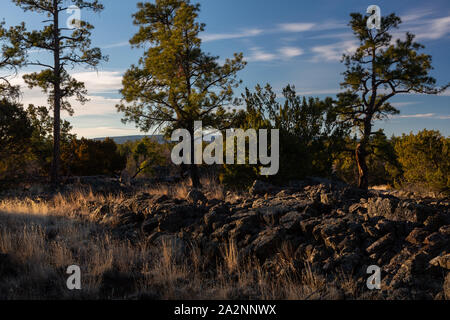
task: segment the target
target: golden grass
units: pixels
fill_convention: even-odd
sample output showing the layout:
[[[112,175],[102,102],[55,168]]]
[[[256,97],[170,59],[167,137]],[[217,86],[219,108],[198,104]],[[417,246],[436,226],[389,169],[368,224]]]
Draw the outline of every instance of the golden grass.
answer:
[[[135,243],[119,238],[104,226],[93,223],[90,219],[90,202],[119,201],[126,199],[123,195],[98,196],[89,191],[77,191],[65,196],[59,195],[47,200],[8,199],[0,201],[0,253],[7,255],[16,270],[15,274],[1,275],[0,288],[0,299],[101,299],[108,298],[125,299],[138,298],[177,299],[305,299],[313,297],[315,292],[327,290],[325,280],[314,274],[308,264],[296,274],[273,275],[267,272],[257,260],[240,259],[238,246],[232,241],[223,246],[222,257],[215,266],[211,266],[196,245],[191,243],[186,255],[180,258],[175,245],[169,240],[162,241],[159,247],[152,246],[144,239]],[[82,291],[69,291],[66,286],[67,277],[66,270],[69,265],[79,265],[82,271]],[[175,188],[167,186],[146,190],[150,193],[184,197],[189,188],[186,184]],[[280,253],[282,263],[286,265],[293,264],[294,250],[285,243]],[[223,196],[223,188],[204,183],[213,195]],[[343,284],[349,288],[353,285],[350,278],[343,278]]]

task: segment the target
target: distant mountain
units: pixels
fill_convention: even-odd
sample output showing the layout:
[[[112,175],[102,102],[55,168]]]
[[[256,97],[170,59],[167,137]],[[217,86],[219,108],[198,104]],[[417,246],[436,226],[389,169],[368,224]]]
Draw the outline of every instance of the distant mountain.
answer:
[[[131,136],[111,137],[107,137],[113,140],[116,144],[123,144],[129,141],[133,142],[138,140],[142,140],[145,136],[156,141],[160,144],[163,144],[168,142],[164,137],[163,135],[134,135],[136,136]],[[202,139],[206,142],[210,142],[214,141],[215,137],[214,135],[210,134],[205,134]],[[98,141],[103,141],[107,138],[106,137],[103,137],[99,138],[95,138],[91,140]]]
[[[156,141],[161,144],[164,144],[166,141],[163,136],[164,135],[136,135],[135,136],[131,136],[111,137],[108,138],[112,139],[115,143],[119,144],[123,144],[129,141],[132,142],[143,139],[143,138],[147,137]],[[103,141],[107,138],[105,137],[101,137],[103,138],[95,138],[92,140],[99,141]]]

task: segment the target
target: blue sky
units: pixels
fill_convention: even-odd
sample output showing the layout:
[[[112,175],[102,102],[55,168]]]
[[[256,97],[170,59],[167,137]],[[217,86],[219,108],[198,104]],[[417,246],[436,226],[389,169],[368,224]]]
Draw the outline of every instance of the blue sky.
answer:
[[[236,52],[243,52],[249,64],[239,75],[244,82],[237,95],[246,87],[252,88],[257,84],[270,83],[278,93],[286,84],[293,84],[300,95],[321,97],[334,96],[339,92],[344,67],[339,60],[343,53],[354,48],[357,44],[348,25],[350,12],[365,13],[368,6],[375,4],[381,7],[382,16],[394,12],[402,17],[403,22],[397,36],[402,37],[405,31],[413,32],[426,47],[425,52],[433,56],[433,75],[441,85],[450,81],[450,4],[449,0],[415,1],[352,1],[318,0],[314,1],[294,0],[263,1],[259,0],[200,0],[201,8],[200,21],[206,23],[206,29],[202,36],[204,50],[223,59],[230,57]],[[103,0],[106,9],[98,15],[82,11],[82,17],[97,27],[93,32],[93,45],[100,47],[110,58],[95,70],[81,69],[70,70],[74,77],[85,82],[89,92],[90,102],[83,106],[74,103],[76,113],[74,117],[65,117],[73,124],[75,133],[88,138],[142,134],[134,125],[122,125],[121,116],[113,106],[120,101],[121,75],[131,64],[136,63],[143,51],[131,49],[128,41],[137,29],[132,23],[131,15],[136,12],[136,0]],[[450,91],[439,96],[403,95],[392,98],[392,104],[400,109],[401,114],[386,121],[376,122],[377,127],[383,128],[388,135],[415,132],[424,128],[440,130],[446,136],[450,136]],[[8,0],[2,0],[0,17],[10,26],[25,21],[30,28],[36,28],[44,18],[35,13],[25,13]],[[24,87],[23,104],[45,105],[46,99],[38,89],[30,90]],[[22,85],[21,75],[36,69],[23,69],[14,82]],[[45,58],[43,52],[34,52],[34,56]]]

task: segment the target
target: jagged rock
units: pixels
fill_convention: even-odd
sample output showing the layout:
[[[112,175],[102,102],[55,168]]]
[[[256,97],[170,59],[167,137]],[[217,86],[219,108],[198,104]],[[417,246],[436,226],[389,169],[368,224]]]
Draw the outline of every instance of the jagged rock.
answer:
[[[445,269],[450,270],[450,253],[448,254],[436,257],[430,261],[430,264],[434,266],[443,268]]]
[[[425,207],[411,202],[400,202],[393,215],[391,219],[395,221],[407,221],[415,223],[423,223],[427,218],[429,213]]]
[[[450,272],[448,272],[444,282],[443,291],[446,299],[449,300],[450,300]]]
[[[336,205],[340,200],[339,196],[336,193],[330,192],[326,193],[321,193],[320,196],[320,201],[323,205],[332,206]]]
[[[193,205],[198,205],[199,203],[202,205],[206,205],[208,201],[208,200],[204,194],[200,191],[196,189],[192,189],[188,194],[186,198],[189,202],[195,204]]]
[[[429,245],[437,247],[441,247],[448,248],[449,246],[449,242],[447,237],[442,234],[438,232],[435,232],[425,238],[424,243]]]
[[[448,238],[450,238],[450,225],[444,225],[446,226],[442,226],[439,230],[439,232]]]
[[[285,206],[268,206],[270,207],[266,207],[257,209],[257,213],[258,211],[260,213],[262,218],[267,225],[275,225],[279,223],[279,220],[281,216],[287,213],[290,209],[289,207]]]
[[[439,214],[431,215],[425,220],[424,225],[425,225],[427,230],[431,232],[435,232],[439,230],[440,227],[444,224],[445,224],[445,219],[442,214],[438,213]]]
[[[348,210],[350,214],[359,214],[361,215],[367,213],[368,207],[367,209],[367,204],[359,203],[355,203],[351,205]]]
[[[303,233],[308,236],[311,236],[315,227],[320,223],[320,220],[316,218],[312,218],[310,219],[304,220],[300,222],[300,226]]]
[[[370,198],[368,202],[368,213],[370,217],[374,217],[381,216],[393,221],[408,221],[414,223],[422,223],[428,218],[429,212],[426,207],[414,203],[409,201],[400,201],[394,198],[379,198]]]
[[[218,207],[214,207],[206,214],[205,214],[203,218],[205,225],[210,227],[214,229],[215,230],[218,226],[223,225],[226,221],[226,220],[229,215],[229,210],[227,207],[223,206],[216,206]]]
[[[305,215],[296,211],[291,211],[280,218],[279,222],[287,231],[292,232],[296,232],[300,231],[301,227],[300,226],[300,222],[304,219]]]
[[[376,253],[384,249],[388,246],[392,244],[395,240],[395,236],[391,233],[389,233],[378,240],[366,249],[366,251],[370,254]]]
[[[243,258],[257,257],[271,275],[279,276],[297,272],[303,268],[295,265],[308,264],[314,274],[332,280],[335,274],[343,271],[359,286],[365,286],[367,266],[373,263],[383,267],[383,282],[388,290],[380,293],[380,297],[391,299],[396,297],[405,298],[426,297],[444,297],[441,274],[448,271],[448,249],[450,245],[450,228],[447,202],[426,200],[400,199],[393,197],[391,192],[365,192],[328,181],[315,182],[309,185],[304,181],[298,188],[279,188],[257,181],[250,195],[234,193],[224,200],[212,199],[206,202],[201,195],[188,197],[189,201],[147,194],[132,196],[117,204],[106,200],[101,203],[87,203],[93,220],[107,224],[125,235],[136,229],[152,245],[161,247],[164,239],[173,241],[177,259],[184,259],[192,244],[198,247],[208,266],[214,267],[223,257],[223,245],[233,240]],[[286,248],[291,248],[292,259],[284,258]]]
[[[386,233],[391,233],[395,232],[395,225],[392,221],[385,219],[380,219],[382,220],[378,221],[375,227],[378,231],[378,234],[383,235],[388,234]]]
[[[251,250],[260,260],[265,261],[267,258],[276,253],[281,244],[282,240],[282,233],[280,228],[273,229],[267,229],[258,234],[255,240],[251,244]]]
[[[368,200],[368,214],[370,217],[383,216],[381,217],[392,218],[393,214],[398,204],[398,200],[393,199],[389,198],[372,198]]]
[[[202,216],[202,211],[195,206],[184,204],[175,205],[173,204],[167,204],[154,213],[156,217],[157,215],[159,222],[159,230],[169,232],[177,232],[182,228],[190,225],[194,223]]]
[[[424,240],[429,234],[428,232],[421,228],[415,228],[408,236],[405,240],[412,244],[418,245],[422,244]]]
[[[150,234],[154,232],[154,230],[158,227],[159,223],[158,219],[156,217],[152,217],[146,220],[145,220],[141,227],[142,232],[146,234]]]

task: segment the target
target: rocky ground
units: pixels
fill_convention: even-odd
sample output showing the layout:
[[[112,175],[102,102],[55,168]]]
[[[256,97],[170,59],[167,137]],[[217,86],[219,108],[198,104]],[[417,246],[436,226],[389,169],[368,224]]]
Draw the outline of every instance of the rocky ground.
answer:
[[[169,245],[175,258],[166,262],[167,274],[173,274],[172,264],[182,264],[183,274],[170,283],[171,292],[168,296],[160,293],[167,289],[166,276],[159,275],[161,283],[151,296],[160,298],[187,297],[197,292],[195,296],[202,298],[206,291],[203,287],[210,287],[217,291],[216,283],[220,277],[223,284],[237,282],[223,297],[233,299],[260,299],[265,297],[257,282],[264,278],[268,298],[340,299],[450,299],[450,201],[448,197],[421,197],[407,192],[363,191],[341,183],[318,179],[294,182],[283,188],[256,181],[248,193],[228,193],[219,198],[209,187],[201,191],[193,190],[186,196],[139,192],[112,180],[114,192],[120,192],[120,196],[92,196],[79,205],[74,200],[68,208],[70,219],[86,220],[98,227],[108,229],[118,241],[113,243],[119,248],[126,242],[130,250],[148,245],[160,252]],[[132,275],[120,274],[111,278],[110,271],[98,273],[101,279],[92,281],[99,284],[100,292],[115,292],[115,286],[123,284],[121,278],[129,279],[146,278],[152,284],[156,276],[146,277],[147,272],[139,271]],[[379,266],[382,271],[381,290],[368,290],[367,285],[367,268],[373,265]],[[52,202],[58,211],[61,205],[49,195],[24,197],[29,209]],[[59,246],[66,240],[58,241],[57,230],[52,238],[47,235],[55,228],[50,226],[48,230],[44,228],[44,240]],[[181,287],[192,281],[178,278],[191,278],[194,273],[186,271],[195,264],[195,291],[192,284],[180,295]],[[271,295],[274,282],[284,288],[292,283],[297,288]],[[138,265],[153,259],[139,253]],[[0,276],[7,266],[0,255]],[[107,250],[109,245],[98,244],[101,248],[94,248],[86,251]],[[111,189],[107,184],[98,183],[105,194]],[[122,270],[137,269],[123,262]],[[247,266],[245,278],[238,269]],[[123,257],[123,249],[111,250]],[[75,186],[69,186],[66,191],[70,193]],[[97,245],[87,239],[89,246]],[[43,190],[30,190],[38,194]],[[129,295],[137,288],[132,286]],[[309,289],[304,291],[306,281]],[[226,276],[222,269],[226,265]]]
[[[137,242],[143,237],[156,246],[169,241],[182,259],[194,244],[207,262],[205,269],[212,271],[223,256],[223,248],[231,243],[235,245],[240,259],[256,258],[267,272],[274,278],[289,274],[295,275],[305,269],[326,279],[328,283],[333,283],[336,277],[348,277],[360,290],[362,299],[450,299],[450,227],[449,198],[415,198],[406,193],[396,193],[397,197],[385,192],[373,191],[366,192],[345,185],[328,181],[314,180],[295,183],[286,188],[279,188],[260,182],[255,182],[248,196],[228,193],[225,200],[205,199],[200,191],[191,192],[186,199],[174,199],[165,195],[157,196],[144,193],[129,198],[120,203],[91,202],[92,219],[101,224],[112,226],[115,232]],[[376,264],[382,269],[382,285],[379,291],[366,290],[367,267]],[[345,298],[345,289],[341,293]]]

